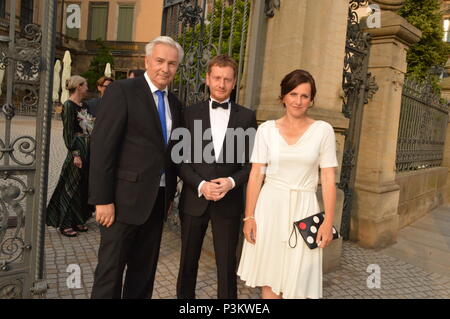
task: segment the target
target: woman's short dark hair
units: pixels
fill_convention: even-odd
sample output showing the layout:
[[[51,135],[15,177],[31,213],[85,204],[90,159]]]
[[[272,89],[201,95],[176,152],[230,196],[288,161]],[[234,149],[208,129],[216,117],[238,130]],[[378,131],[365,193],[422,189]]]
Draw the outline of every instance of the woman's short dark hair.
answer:
[[[303,83],[309,83],[311,87],[311,101],[315,100],[314,99],[316,94],[316,90],[315,81],[311,74],[304,70],[298,69],[291,72],[284,77],[280,84],[281,88],[281,94],[279,98],[282,100],[284,96],[293,90],[299,85]]]

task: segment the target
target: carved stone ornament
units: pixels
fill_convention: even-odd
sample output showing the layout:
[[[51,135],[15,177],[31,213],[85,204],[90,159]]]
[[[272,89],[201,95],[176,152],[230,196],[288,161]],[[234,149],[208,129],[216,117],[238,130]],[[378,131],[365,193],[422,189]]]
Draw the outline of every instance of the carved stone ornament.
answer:
[[[270,18],[274,17],[275,13],[275,9],[280,9],[280,1],[282,0],[265,0],[265,13],[268,18]]]

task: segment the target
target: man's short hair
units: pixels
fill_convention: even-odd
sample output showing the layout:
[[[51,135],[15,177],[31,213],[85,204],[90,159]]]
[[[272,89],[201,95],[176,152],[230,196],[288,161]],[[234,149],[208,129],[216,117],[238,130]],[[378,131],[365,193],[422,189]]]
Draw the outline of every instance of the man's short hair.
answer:
[[[154,46],[158,44],[163,44],[171,46],[177,50],[178,52],[178,57],[179,61],[177,62],[181,63],[183,59],[184,53],[184,51],[180,44],[174,40],[170,37],[166,36],[158,36],[158,37],[149,42],[145,47],[145,52],[147,57],[148,56],[152,54]]]
[[[218,55],[211,59],[208,63],[207,69],[207,73],[210,74],[213,66],[226,67],[228,66],[232,68],[234,72],[234,77],[237,78],[238,72],[238,66],[235,60],[225,54],[220,54],[222,55]]]

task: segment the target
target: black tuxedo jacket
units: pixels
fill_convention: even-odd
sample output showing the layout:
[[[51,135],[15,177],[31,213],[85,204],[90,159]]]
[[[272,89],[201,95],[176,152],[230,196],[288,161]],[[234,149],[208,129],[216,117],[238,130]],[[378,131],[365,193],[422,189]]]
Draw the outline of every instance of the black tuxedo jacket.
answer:
[[[241,215],[244,209],[244,186],[247,181],[251,167],[250,160],[252,143],[257,126],[255,112],[232,102],[231,107],[228,128],[234,129],[241,128],[245,130],[249,129],[250,135],[243,139],[227,133],[225,137],[219,160],[209,164],[202,156],[200,162],[195,163],[195,145],[200,145],[202,151],[206,149],[209,154],[211,149],[213,154],[212,139],[205,140],[201,138],[206,130],[211,128],[209,109],[209,101],[184,108],[184,126],[191,132],[191,146],[189,159],[180,164],[180,176],[183,181],[183,188],[181,194],[179,207],[181,213],[196,216],[202,216],[210,205],[214,205],[214,211],[223,215],[234,216]],[[204,196],[198,197],[198,187],[202,180],[208,181],[224,177],[232,177],[237,185],[220,200],[216,202],[206,200]],[[201,120],[202,126],[202,134],[194,134],[194,120]],[[234,146],[227,149],[226,144]],[[233,140],[234,144],[229,142]]]
[[[115,81],[108,86],[101,100],[91,139],[91,144],[89,188],[89,203],[93,205],[115,203],[116,220],[127,224],[140,225],[144,223],[150,215],[158,193],[162,172],[166,173],[165,206],[165,212],[174,196],[176,187],[176,165],[171,161],[170,154],[174,142],[172,141],[166,146],[163,139],[162,129],[154,99],[144,76],[131,79]],[[172,131],[181,125],[181,105],[178,99],[169,92],[168,97],[172,121]]]

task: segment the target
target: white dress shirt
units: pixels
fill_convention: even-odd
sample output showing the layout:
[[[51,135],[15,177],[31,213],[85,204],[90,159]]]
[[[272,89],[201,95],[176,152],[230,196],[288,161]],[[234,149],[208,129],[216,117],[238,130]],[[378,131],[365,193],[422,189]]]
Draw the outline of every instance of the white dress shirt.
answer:
[[[165,105],[166,121],[167,137],[169,138],[171,133],[172,125],[172,119],[170,111],[168,96],[168,91],[167,87],[164,89],[160,91],[165,91],[164,98]],[[144,76],[150,88],[153,98],[154,99],[157,111],[158,111],[158,96],[156,93],[157,90],[159,90],[152,82],[149,77],[147,73],[145,71]],[[162,174],[160,182],[160,187],[164,187],[166,186],[165,179],[165,174]]]
[[[213,142],[214,150],[214,154],[217,162],[218,161],[223,145],[230,116],[231,104],[229,98],[225,100],[220,102],[210,97],[209,104],[210,124]],[[219,103],[224,103],[228,102],[229,106],[227,110],[220,107],[213,109],[212,104],[213,100]],[[205,181],[202,181],[198,187],[198,193],[200,198],[203,195],[200,190],[202,186]],[[236,187],[235,186],[235,182],[232,177],[228,177],[232,183],[232,188]]]

